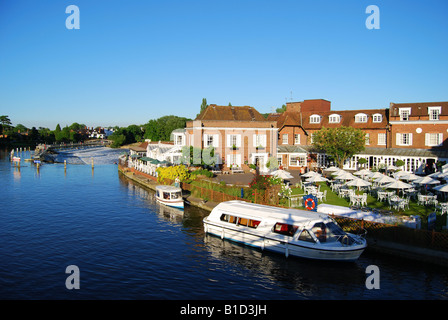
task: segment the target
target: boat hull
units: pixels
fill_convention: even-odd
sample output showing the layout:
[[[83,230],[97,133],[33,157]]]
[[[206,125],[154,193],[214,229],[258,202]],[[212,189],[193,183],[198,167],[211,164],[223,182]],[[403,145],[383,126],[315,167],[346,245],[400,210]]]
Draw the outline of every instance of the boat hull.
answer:
[[[184,202],[183,200],[177,201],[168,201],[164,199],[161,199],[156,197],[156,200],[160,203],[164,205],[172,207],[179,208],[183,209],[184,207]]]
[[[300,244],[296,242],[294,243],[277,239],[259,235],[241,230],[236,230],[208,223],[204,221],[204,228],[206,233],[228,240],[240,243],[249,246],[278,253],[288,257],[290,256],[317,260],[340,261],[354,261],[358,259],[365,249],[365,245],[357,246],[353,248],[348,247],[332,248],[326,248],[323,246],[309,245],[309,246]]]

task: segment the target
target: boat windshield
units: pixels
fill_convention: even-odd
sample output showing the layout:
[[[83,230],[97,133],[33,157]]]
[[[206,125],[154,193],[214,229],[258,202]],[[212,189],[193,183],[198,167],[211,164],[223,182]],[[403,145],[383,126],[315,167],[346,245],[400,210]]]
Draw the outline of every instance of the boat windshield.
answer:
[[[181,192],[175,192],[171,193],[171,199],[177,199],[181,198]]]
[[[321,243],[324,242],[330,242],[341,241],[341,240],[346,234],[335,222],[331,221],[326,223],[320,222],[316,223],[311,230],[314,233]]]

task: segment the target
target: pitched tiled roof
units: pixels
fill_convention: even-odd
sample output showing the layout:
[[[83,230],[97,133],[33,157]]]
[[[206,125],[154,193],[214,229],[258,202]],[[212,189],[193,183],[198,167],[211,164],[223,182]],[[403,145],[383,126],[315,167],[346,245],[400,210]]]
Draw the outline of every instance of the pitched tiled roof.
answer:
[[[291,112],[285,111],[286,112],[280,113],[270,114],[267,119],[268,120],[273,121],[277,121],[277,127],[280,129],[284,127],[285,126],[296,126],[300,125],[300,113],[295,112]]]
[[[255,108],[248,106],[220,106],[211,104],[200,114],[197,116],[196,120],[213,120],[236,121],[267,121]]]
[[[335,110],[324,112],[315,113],[311,112],[302,113],[302,125],[305,130],[311,130],[315,129],[318,130],[323,127],[327,128],[344,126],[347,127],[352,127],[360,129],[379,129],[386,128],[387,124],[388,124],[387,109],[368,109],[364,110]],[[358,114],[367,114],[367,122],[355,122],[355,116]],[[322,117],[319,123],[311,123],[309,118],[313,115],[318,115]],[[330,123],[329,119],[331,115],[340,115],[340,122],[334,123]],[[373,114],[380,114],[382,118],[381,122],[373,122]]]
[[[443,115],[447,116],[448,114],[448,102],[444,101],[446,102],[431,102],[409,103],[392,103],[390,104],[390,108],[391,116],[399,116],[398,109],[399,108],[411,108],[411,115],[412,117],[419,116],[427,116],[428,114],[428,107],[432,107],[441,106],[441,115]]]

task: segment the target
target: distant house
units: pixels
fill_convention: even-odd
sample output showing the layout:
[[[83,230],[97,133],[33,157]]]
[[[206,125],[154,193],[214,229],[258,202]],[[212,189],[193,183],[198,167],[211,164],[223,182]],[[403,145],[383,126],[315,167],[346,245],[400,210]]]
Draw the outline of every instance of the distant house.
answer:
[[[187,122],[185,133],[185,144],[199,149],[214,148],[216,158],[218,163],[222,164],[225,169],[234,168],[239,168],[243,170],[249,170],[248,164],[257,164],[262,172],[267,170],[266,165],[270,157],[276,157],[277,153],[277,130],[276,121],[270,121],[265,119],[255,108],[248,106],[222,106],[211,104],[194,120]]]

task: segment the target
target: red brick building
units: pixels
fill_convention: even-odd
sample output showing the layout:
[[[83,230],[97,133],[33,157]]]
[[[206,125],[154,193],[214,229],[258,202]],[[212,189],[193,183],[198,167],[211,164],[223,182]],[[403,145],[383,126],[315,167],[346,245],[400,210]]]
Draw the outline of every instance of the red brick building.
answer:
[[[277,158],[277,129],[276,122],[267,120],[254,108],[249,106],[222,106],[211,104],[193,121],[187,122],[185,134],[186,142],[186,146],[192,146],[199,149],[205,149],[209,147],[213,147],[219,162],[223,164],[225,169],[232,167],[244,170],[248,170],[248,164],[255,164],[259,165],[261,171],[267,170],[266,165],[271,157]]]
[[[448,149],[448,102],[425,102],[423,103],[391,103],[389,121],[392,128],[392,138],[391,147],[396,148],[433,149],[439,150]]]
[[[290,169],[297,169],[312,165],[323,166],[326,161],[325,155],[312,150],[312,134],[324,127],[328,128],[344,126],[358,128],[362,130],[366,133],[366,147],[387,148],[390,137],[390,133],[388,123],[388,114],[387,109],[349,110],[331,110],[331,102],[323,99],[316,99],[314,100],[306,100],[302,102],[295,102],[287,103],[286,112],[279,114],[272,114],[267,118],[270,120],[276,120],[279,131],[278,149],[279,160],[286,167]]]

